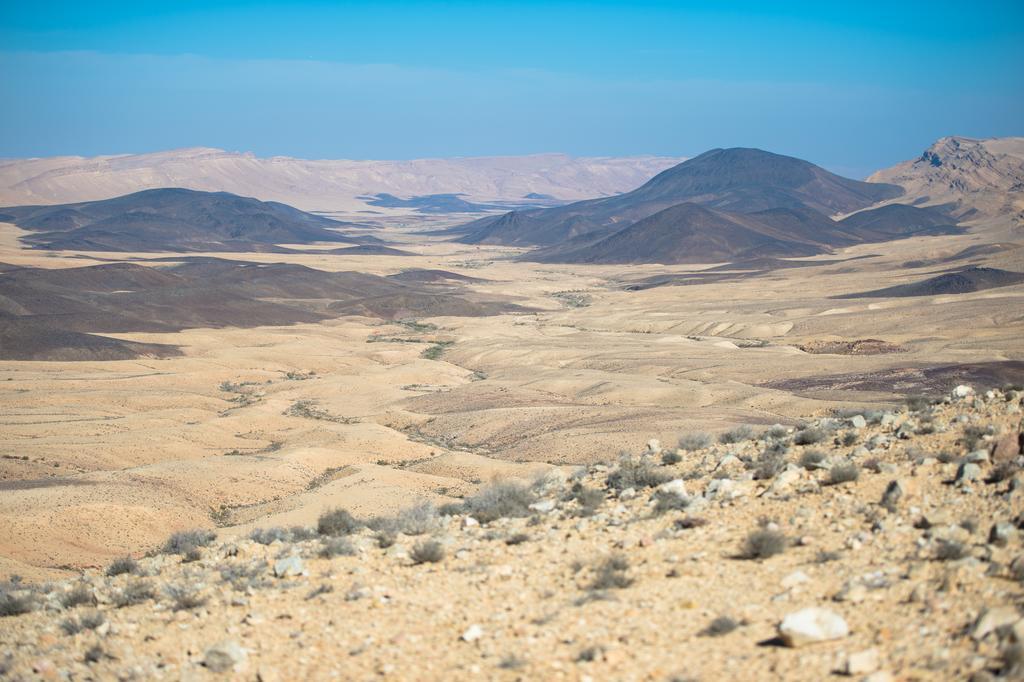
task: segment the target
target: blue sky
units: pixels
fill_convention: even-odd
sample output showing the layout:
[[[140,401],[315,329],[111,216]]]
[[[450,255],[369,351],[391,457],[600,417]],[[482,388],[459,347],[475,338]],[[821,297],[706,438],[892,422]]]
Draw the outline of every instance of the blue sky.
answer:
[[[1024,134],[1024,2],[592,2],[588,3],[336,2],[100,2],[1,3],[0,17],[0,156],[94,155],[201,146],[312,158],[403,158],[565,152],[577,155],[694,154],[716,146],[755,146],[799,156],[853,176],[912,157],[941,135],[995,136]]]

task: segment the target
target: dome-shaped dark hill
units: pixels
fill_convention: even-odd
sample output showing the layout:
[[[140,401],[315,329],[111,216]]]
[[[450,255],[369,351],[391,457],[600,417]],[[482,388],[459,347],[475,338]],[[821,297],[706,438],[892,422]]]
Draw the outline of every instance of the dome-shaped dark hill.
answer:
[[[811,255],[821,250],[809,244],[789,240],[771,228],[740,214],[726,214],[691,203],[683,203],[643,219],[593,244],[565,251],[557,247],[530,254],[529,259],[545,262],[614,263],[660,263],[667,264],[720,262],[750,255]]]
[[[1018,284],[1024,282],[1024,273],[1003,270],[995,268],[972,266],[961,270],[947,273],[910,284],[901,285],[865,292],[838,296],[834,298],[843,298],[910,297],[969,293]]]
[[[862,182],[841,177],[803,160],[755,149],[736,148],[712,150],[664,171],[637,189],[617,196],[579,202],[555,208],[521,211],[481,219],[452,231],[463,235],[457,241],[468,243],[551,246],[581,235],[613,226],[627,226],[670,207],[687,202],[743,213],[782,208],[814,210],[825,215],[850,212],[899,195],[902,190],[892,185]]]
[[[274,202],[265,202],[224,192],[206,192],[177,188],[162,188],[143,191],[111,199],[54,206],[26,206],[0,209],[0,213],[18,226],[36,233],[25,237],[24,241],[38,248],[116,251],[268,251],[278,244],[321,242],[360,243],[360,239],[343,235],[336,231],[349,225]]]
[[[917,207],[905,204],[889,204],[878,208],[861,211],[847,217],[840,222],[843,229],[857,234],[865,241],[882,241],[914,235],[935,234],[955,234],[961,231],[942,207]]]
[[[661,173],[633,193],[634,198],[652,200],[660,198],[674,199],[682,195],[695,198],[708,197],[698,202],[703,203],[732,194],[744,197],[745,201],[731,203],[729,210],[744,212],[768,207],[760,205],[765,197],[776,206],[786,205],[786,200],[798,202],[825,213],[846,212],[898,196],[902,191],[895,186],[857,181],[841,177],[806,161],[754,148],[713,149]]]

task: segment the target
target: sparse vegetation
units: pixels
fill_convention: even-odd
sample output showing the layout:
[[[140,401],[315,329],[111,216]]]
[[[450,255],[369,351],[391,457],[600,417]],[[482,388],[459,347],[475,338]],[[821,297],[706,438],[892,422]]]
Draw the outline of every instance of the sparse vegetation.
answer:
[[[143,579],[139,579],[129,583],[116,593],[113,599],[114,605],[118,608],[122,608],[146,602],[156,598],[156,591],[153,585],[149,580]]]
[[[291,540],[291,535],[286,529],[279,527],[273,527],[271,528],[259,528],[252,531],[249,536],[250,539],[258,544],[267,545],[277,541],[286,542]]]
[[[931,406],[932,402],[930,398],[918,395],[915,395],[906,397],[905,401],[908,411],[913,412],[919,412],[924,410]]]
[[[987,435],[991,435],[991,430],[987,427],[983,427],[976,425],[969,425],[964,428],[961,440],[965,448],[969,451],[977,449]]]
[[[633,579],[628,575],[629,563],[625,556],[617,554],[606,558],[598,564],[593,581],[589,584],[589,589],[599,591],[611,589],[625,589],[634,583]]]
[[[93,630],[103,625],[106,621],[104,615],[99,612],[91,612],[93,613],[84,614],[78,618],[69,618],[61,622],[61,629],[67,635],[72,636],[86,630]]]
[[[619,491],[629,488],[642,489],[655,487],[672,479],[672,474],[655,466],[649,458],[634,458],[627,455],[620,458],[618,467],[608,475],[607,481],[610,488]]]
[[[126,556],[114,560],[106,569],[106,575],[112,577],[125,574],[140,574],[140,568],[137,562],[131,556]]]
[[[786,465],[786,448],[782,446],[780,447],[771,447],[762,452],[753,464],[754,474],[755,480],[765,480],[772,479],[782,471]]]
[[[394,519],[394,529],[406,535],[421,535],[435,531],[439,526],[439,516],[436,506],[428,501],[422,501],[400,511]]]
[[[198,587],[192,584],[185,583],[168,585],[164,589],[166,594],[170,600],[173,610],[178,611],[195,609],[205,605],[208,601],[209,597],[202,593]]]
[[[432,539],[428,539],[417,542],[413,547],[410,553],[410,557],[415,564],[432,563],[436,563],[442,561],[445,556],[445,549],[443,544],[436,540]]]
[[[753,429],[748,425],[741,425],[720,434],[718,439],[721,444],[733,444],[742,442],[750,439],[753,435]]]
[[[352,556],[356,554],[356,550],[352,543],[345,537],[328,537],[323,541],[319,554],[322,558],[332,558],[338,556]]]
[[[6,590],[0,590],[0,617],[16,616],[31,612],[35,609],[36,603],[33,595],[29,593],[16,595]]]
[[[793,440],[794,444],[799,445],[810,445],[822,442],[827,436],[826,432],[822,429],[818,427],[808,427],[795,432]]]
[[[722,636],[730,633],[739,628],[741,624],[733,618],[726,616],[719,616],[712,620],[710,624],[698,633],[703,636],[714,637]]]
[[[230,584],[235,591],[245,591],[273,584],[265,562],[255,559],[248,563],[229,563],[222,565],[219,569],[221,580]]]
[[[702,432],[695,432],[681,435],[678,442],[678,447],[685,451],[695,451],[707,448],[712,444],[713,440],[710,434]]]
[[[817,468],[823,464],[826,458],[825,453],[819,450],[807,450],[801,455],[800,462],[800,466],[808,470]]]
[[[833,465],[829,470],[829,475],[827,481],[827,485],[835,485],[858,480],[860,471],[858,465],[854,462],[844,462]]]
[[[748,559],[765,559],[780,554],[785,551],[789,543],[787,538],[782,532],[766,528],[759,528],[748,535],[742,548],[741,557]]]
[[[534,495],[528,487],[513,481],[498,481],[484,488],[474,495],[466,499],[463,506],[466,513],[482,523],[488,523],[504,517],[524,517],[530,515],[529,505],[535,501]]]
[[[336,508],[327,511],[319,516],[317,526],[317,531],[320,535],[333,536],[340,536],[349,535],[361,528],[363,524],[354,518],[347,510]]]
[[[74,608],[83,605],[94,605],[96,602],[96,597],[92,590],[84,584],[79,584],[70,590],[62,594],[59,599],[61,606],[66,609]]]
[[[295,402],[283,412],[283,416],[298,417],[330,422],[344,424],[355,424],[360,422],[359,417],[353,417],[333,415],[317,405],[314,400],[303,399]]]
[[[658,515],[671,511],[682,511],[688,508],[692,502],[690,498],[678,495],[672,492],[659,490],[655,492],[654,498],[655,500],[654,513]]]
[[[199,547],[205,547],[214,541],[216,537],[215,533],[209,530],[203,529],[192,529],[174,533],[166,542],[162,550],[163,554],[172,554],[185,555]]]
[[[571,494],[571,499],[575,500],[579,506],[578,514],[581,516],[589,516],[593,515],[603,502],[605,498],[605,492],[599,489],[588,487],[578,481],[572,485]]]
[[[454,344],[450,341],[443,341],[441,342],[436,342],[424,350],[421,354],[422,358],[430,360],[440,360],[447,348]]]
[[[670,466],[680,463],[683,459],[681,454],[675,450],[666,450],[662,452],[661,459],[661,465]]]

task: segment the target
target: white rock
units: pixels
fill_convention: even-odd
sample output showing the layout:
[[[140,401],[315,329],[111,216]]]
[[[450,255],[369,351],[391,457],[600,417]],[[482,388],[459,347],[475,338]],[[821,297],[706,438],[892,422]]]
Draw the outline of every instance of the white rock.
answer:
[[[621,500],[630,500],[636,497],[636,491],[633,487],[629,487],[619,492],[618,497]]]
[[[788,589],[806,583],[810,581],[810,577],[802,571],[798,570],[789,574],[782,579],[781,584],[783,588]]]
[[[1021,618],[1016,608],[1012,606],[1000,606],[983,610],[977,619],[971,631],[971,636],[975,641],[979,641],[983,639],[989,634],[1005,626],[1012,625]]]
[[[674,479],[658,486],[658,492],[668,495],[673,495],[681,499],[687,498],[688,494],[685,486],[685,482],[681,479]]]
[[[211,647],[205,652],[204,665],[213,672],[226,672],[230,670],[239,671],[247,659],[247,652],[234,640],[225,640]]]
[[[778,626],[779,633],[784,643],[790,647],[798,647],[809,644],[843,638],[849,635],[849,629],[845,620],[838,614],[830,610],[818,607],[810,607],[788,614]]]
[[[462,634],[461,639],[466,642],[473,642],[479,640],[483,635],[483,629],[477,624],[473,624]]]
[[[850,654],[846,661],[844,668],[844,672],[848,675],[864,675],[872,673],[878,670],[880,662],[879,659],[879,651],[876,647],[855,653]]]
[[[650,439],[647,444],[647,451],[652,454],[657,454],[661,452],[661,445],[659,440],[655,439]]]
[[[851,580],[846,582],[837,594],[832,598],[836,601],[846,601],[855,603],[859,603],[865,600],[868,594],[868,590],[866,586],[856,580]]]
[[[850,422],[853,427],[857,429],[865,428],[867,424],[866,420],[864,416],[859,414],[854,416],[850,420]]]
[[[708,484],[705,490],[705,497],[712,499],[731,500],[750,495],[756,485],[752,480],[742,481],[738,481],[730,479],[712,479]]]
[[[304,566],[301,558],[294,555],[277,560],[274,565],[274,574],[278,577],[286,577],[300,575],[304,573]]]
[[[479,521],[474,518],[470,516],[465,516],[462,520],[461,524],[462,528],[466,528],[479,527]]]
[[[959,385],[953,389],[952,393],[952,397],[956,399],[964,399],[970,397],[974,395],[974,389],[967,385]]]
[[[788,491],[791,487],[801,479],[803,474],[801,469],[794,468],[787,468],[775,476],[769,490],[774,493],[780,493]]]
[[[557,503],[554,499],[544,499],[529,505],[529,509],[537,512],[546,513],[553,511],[556,507]]]

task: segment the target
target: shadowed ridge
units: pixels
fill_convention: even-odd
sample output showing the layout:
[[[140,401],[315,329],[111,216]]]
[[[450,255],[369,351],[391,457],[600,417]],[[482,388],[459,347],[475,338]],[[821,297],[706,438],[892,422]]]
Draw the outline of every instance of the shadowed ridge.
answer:
[[[302,211],[278,202],[265,202],[224,192],[207,192],[178,188],[163,188],[142,191],[106,200],[51,206],[29,206],[0,208],[0,217],[34,233],[21,239],[36,248],[58,250],[137,251],[275,251],[277,244],[304,244],[314,242],[363,243],[366,239],[340,234],[337,229],[354,226]]]

